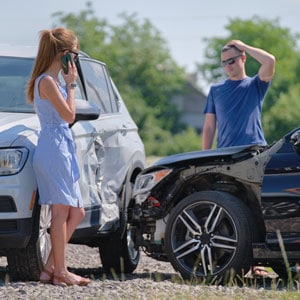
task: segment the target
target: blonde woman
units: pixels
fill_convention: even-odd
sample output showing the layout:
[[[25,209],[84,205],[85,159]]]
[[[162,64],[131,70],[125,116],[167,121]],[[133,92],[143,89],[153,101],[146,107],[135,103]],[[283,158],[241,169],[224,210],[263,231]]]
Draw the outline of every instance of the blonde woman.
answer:
[[[32,75],[27,88],[27,97],[29,102],[33,103],[41,125],[41,129],[36,149],[33,158],[33,164],[39,191],[39,205],[50,205],[52,215],[50,233],[52,248],[43,270],[40,275],[40,283],[75,285],[87,285],[90,280],[67,271],[65,250],[67,243],[78,225],[83,219],[85,214],[78,181],[79,174],[71,132],[68,125],[75,120],[75,94],[74,90],[78,74],[74,61],[78,54],[79,45],[78,40],[73,32],[64,28],[56,28],[52,30],[43,30],[41,33],[39,47]],[[60,81],[59,77],[60,71],[65,82],[64,86]],[[67,71],[62,71],[62,67],[67,67]]]

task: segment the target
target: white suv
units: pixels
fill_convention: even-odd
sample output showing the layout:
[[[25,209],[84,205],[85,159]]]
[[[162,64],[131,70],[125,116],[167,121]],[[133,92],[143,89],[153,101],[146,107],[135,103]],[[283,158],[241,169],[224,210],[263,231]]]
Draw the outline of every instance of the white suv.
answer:
[[[79,74],[76,90],[77,113],[75,121],[71,128],[76,146],[77,157],[81,175],[80,184],[86,216],[71,238],[70,243],[87,245],[93,247],[98,247],[103,267],[108,271],[112,269],[116,272],[133,272],[139,261],[139,252],[135,250],[130,239],[131,235],[127,225],[127,206],[132,194],[132,187],[137,176],[145,166],[144,146],[138,134],[137,126],[130,116],[123,101],[110,77],[105,64],[89,57],[82,52],[76,62]],[[40,125],[33,107],[26,103],[25,90],[34,62],[36,49],[29,47],[2,47],[0,49],[0,255],[7,257],[10,276],[16,280],[38,280],[51,246],[49,235],[50,215],[49,206],[38,206],[38,190],[32,167],[32,157],[37,141]]]

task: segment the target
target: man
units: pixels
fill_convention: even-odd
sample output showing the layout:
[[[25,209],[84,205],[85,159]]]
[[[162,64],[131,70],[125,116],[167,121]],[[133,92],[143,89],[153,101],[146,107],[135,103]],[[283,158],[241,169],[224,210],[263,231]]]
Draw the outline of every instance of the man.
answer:
[[[210,149],[213,143],[216,130],[218,130],[217,143],[218,148],[224,147],[255,144],[262,145],[266,145],[261,123],[262,104],[269,87],[275,71],[275,57],[271,54],[261,49],[250,46],[238,40],[232,40],[221,50],[221,63],[228,77],[226,80],[211,87],[204,110],[205,116],[202,139],[202,150]],[[257,74],[253,77],[247,77],[245,69],[246,53],[258,61],[261,65]],[[252,273],[256,276],[264,276],[269,274],[263,267],[253,266]]]
[[[271,54],[261,49],[250,46],[238,40],[233,40],[223,47],[221,54],[221,63],[228,77],[226,80],[211,87],[204,110],[205,116],[202,139],[202,150],[210,149],[213,143],[215,134],[217,129],[218,134],[217,139],[217,148],[224,147],[254,144],[262,145],[266,145],[261,123],[262,103],[269,87],[275,71],[275,57]],[[245,70],[246,54],[248,54],[260,63],[260,67],[258,73],[253,77],[248,77]]]

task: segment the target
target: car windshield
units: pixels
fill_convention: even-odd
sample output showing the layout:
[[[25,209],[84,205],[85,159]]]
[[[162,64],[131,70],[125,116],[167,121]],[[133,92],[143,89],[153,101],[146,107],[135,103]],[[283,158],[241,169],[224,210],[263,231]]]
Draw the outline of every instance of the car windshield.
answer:
[[[25,94],[26,90],[26,86],[30,76],[34,61],[34,59],[32,58],[4,57],[0,57],[0,111],[5,112],[34,112],[33,106],[27,103]]]

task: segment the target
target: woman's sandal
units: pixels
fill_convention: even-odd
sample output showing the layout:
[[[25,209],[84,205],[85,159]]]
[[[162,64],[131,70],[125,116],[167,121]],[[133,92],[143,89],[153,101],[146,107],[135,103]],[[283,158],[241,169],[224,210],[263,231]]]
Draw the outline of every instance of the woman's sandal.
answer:
[[[52,284],[53,282],[53,278],[54,274],[51,272],[45,269],[43,269],[40,274],[40,283],[47,284]],[[49,277],[45,279],[46,278],[41,278],[42,273],[43,274],[45,274]]]
[[[90,279],[82,277],[81,276],[79,281],[70,279],[70,278],[64,275],[59,276],[55,276],[54,274],[53,281],[53,285],[62,285],[73,286],[71,285],[85,286],[89,284],[91,282]]]
[[[91,281],[89,278],[81,277],[79,283],[76,284],[80,286],[85,286],[89,284]]]
[[[76,282],[75,284],[79,286],[84,286],[88,285],[91,281],[90,279],[83,277],[82,277],[78,275],[77,275],[79,278],[79,280],[74,281]]]

